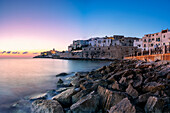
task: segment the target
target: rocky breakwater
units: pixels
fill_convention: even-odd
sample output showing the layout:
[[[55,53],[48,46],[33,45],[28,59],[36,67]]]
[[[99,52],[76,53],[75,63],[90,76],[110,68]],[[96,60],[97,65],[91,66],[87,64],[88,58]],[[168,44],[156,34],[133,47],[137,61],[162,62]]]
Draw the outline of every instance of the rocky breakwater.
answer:
[[[75,74],[72,78],[71,85],[64,90],[60,93],[53,96],[52,100],[41,100],[43,99],[35,100],[32,104],[32,112],[37,113],[60,113],[64,112],[69,113],[125,113],[145,113],[143,112],[150,113],[165,113],[170,112],[170,64],[166,61],[162,61],[148,62],[136,60],[115,60],[109,65],[101,68],[94,71],[88,72],[80,72]],[[59,81],[60,84],[65,83]]]

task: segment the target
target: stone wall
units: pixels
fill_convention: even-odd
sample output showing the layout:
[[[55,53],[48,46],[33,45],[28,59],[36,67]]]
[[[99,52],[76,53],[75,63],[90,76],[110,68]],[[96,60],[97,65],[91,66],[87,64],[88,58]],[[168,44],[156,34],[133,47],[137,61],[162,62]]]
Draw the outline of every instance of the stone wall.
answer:
[[[136,50],[137,52],[137,47],[125,46],[127,47],[121,46],[111,46],[107,47],[87,47],[83,48],[83,51],[81,52],[74,52],[64,53],[60,53],[60,57],[71,58],[83,58],[98,59],[123,59],[124,57],[124,56],[135,53]]]

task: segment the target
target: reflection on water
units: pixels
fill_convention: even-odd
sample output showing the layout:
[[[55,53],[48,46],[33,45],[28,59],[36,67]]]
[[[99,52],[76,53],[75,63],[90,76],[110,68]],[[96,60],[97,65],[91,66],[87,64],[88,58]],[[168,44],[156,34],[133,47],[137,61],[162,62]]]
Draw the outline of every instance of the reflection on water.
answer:
[[[110,62],[100,61],[90,61],[70,60],[49,59],[0,59],[0,105],[1,107],[5,104],[13,102],[18,100],[22,98],[27,95],[33,94],[39,92],[43,92],[50,89],[54,89],[56,87],[55,85],[55,81],[56,83],[57,79],[55,75],[62,72],[68,72],[66,73],[72,72],[83,71],[87,71],[98,68],[109,63]]]

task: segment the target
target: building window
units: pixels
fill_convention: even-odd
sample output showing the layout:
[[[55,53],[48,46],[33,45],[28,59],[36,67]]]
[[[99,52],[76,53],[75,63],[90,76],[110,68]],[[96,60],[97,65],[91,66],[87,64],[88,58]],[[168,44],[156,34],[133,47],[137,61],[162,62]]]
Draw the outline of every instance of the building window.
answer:
[[[154,41],[154,38],[152,38],[152,41]]]
[[[151,42],[151,39],[149,39],[148,42]]]
[[[144,41],[145,42],[147,42],[145,38]]]
[[[160,38],[156,38],[156,41],[160,42]]]
[[[165,45],[165,43],[162,44]]]
[[[153,44],[151,44],[151,47],[153,47]]]
[[[155,34],[158,35],[158,34],[159,33]]]
[[[165,34],[163,37],[165,38]]]
[[[100,39],[98,42],[99,43],[101,43]]]
[[[144,47],[146,47],[146,44],[144,44]]]
[[[107,49],[110,50],[110,48]]]
[[[154,36],[154,34],[151,35]]]

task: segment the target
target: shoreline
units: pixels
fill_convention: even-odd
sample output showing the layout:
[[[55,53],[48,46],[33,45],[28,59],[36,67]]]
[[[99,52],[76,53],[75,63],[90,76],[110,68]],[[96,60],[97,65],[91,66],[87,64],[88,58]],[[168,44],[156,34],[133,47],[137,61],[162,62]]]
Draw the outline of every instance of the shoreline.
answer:
[[[168,80],[170,79],[169,71],[170,65],[168,61],[164,61],[148,62],[137,60],[117,60],[115,59],[110,65],[102,67],[93,71],[85,72],[78,72],[74,75],[67,78],[71,81],[67,83],[63,83],[62,79],[58,81],[57,85],[60,86],[57,93],[57,89],[54,91],[49,91],[44,94],[36,96],[30,99],[31,103],[26,102],[20,102],[12,107],[17,108],[21,108],[21,106],[26,105],[31,108],[26,108],[34,112],[40,113],[40,111],[47,111],[44,113],[59,113],[70,112],[79,113],[84,112],[93,113],[91,112],[105,113],[109,110],[109,113],[121,112],[122,109],[125,113],[128,111],[132,113],[141,112],[158,112],[157,110],[164,112],[169,110],[169,101],[170,97],[169,96],[170,88]],[[65,74],[61,74],[57,77],[64,76],[68,76]],[[157,106],[160,102],[164,102],[159,107]],[[53,112],[48,111],[52,109]],[[166,81],[162,82],[165,78]],[[159,72],[155,71],[159,69]],[[69,58],[65,60],[70,60]],[[128,107],[123,107],[125,105]],[[49,95],[51,96],[49,99]],[[153,106],[153,108],[149,107]]]

